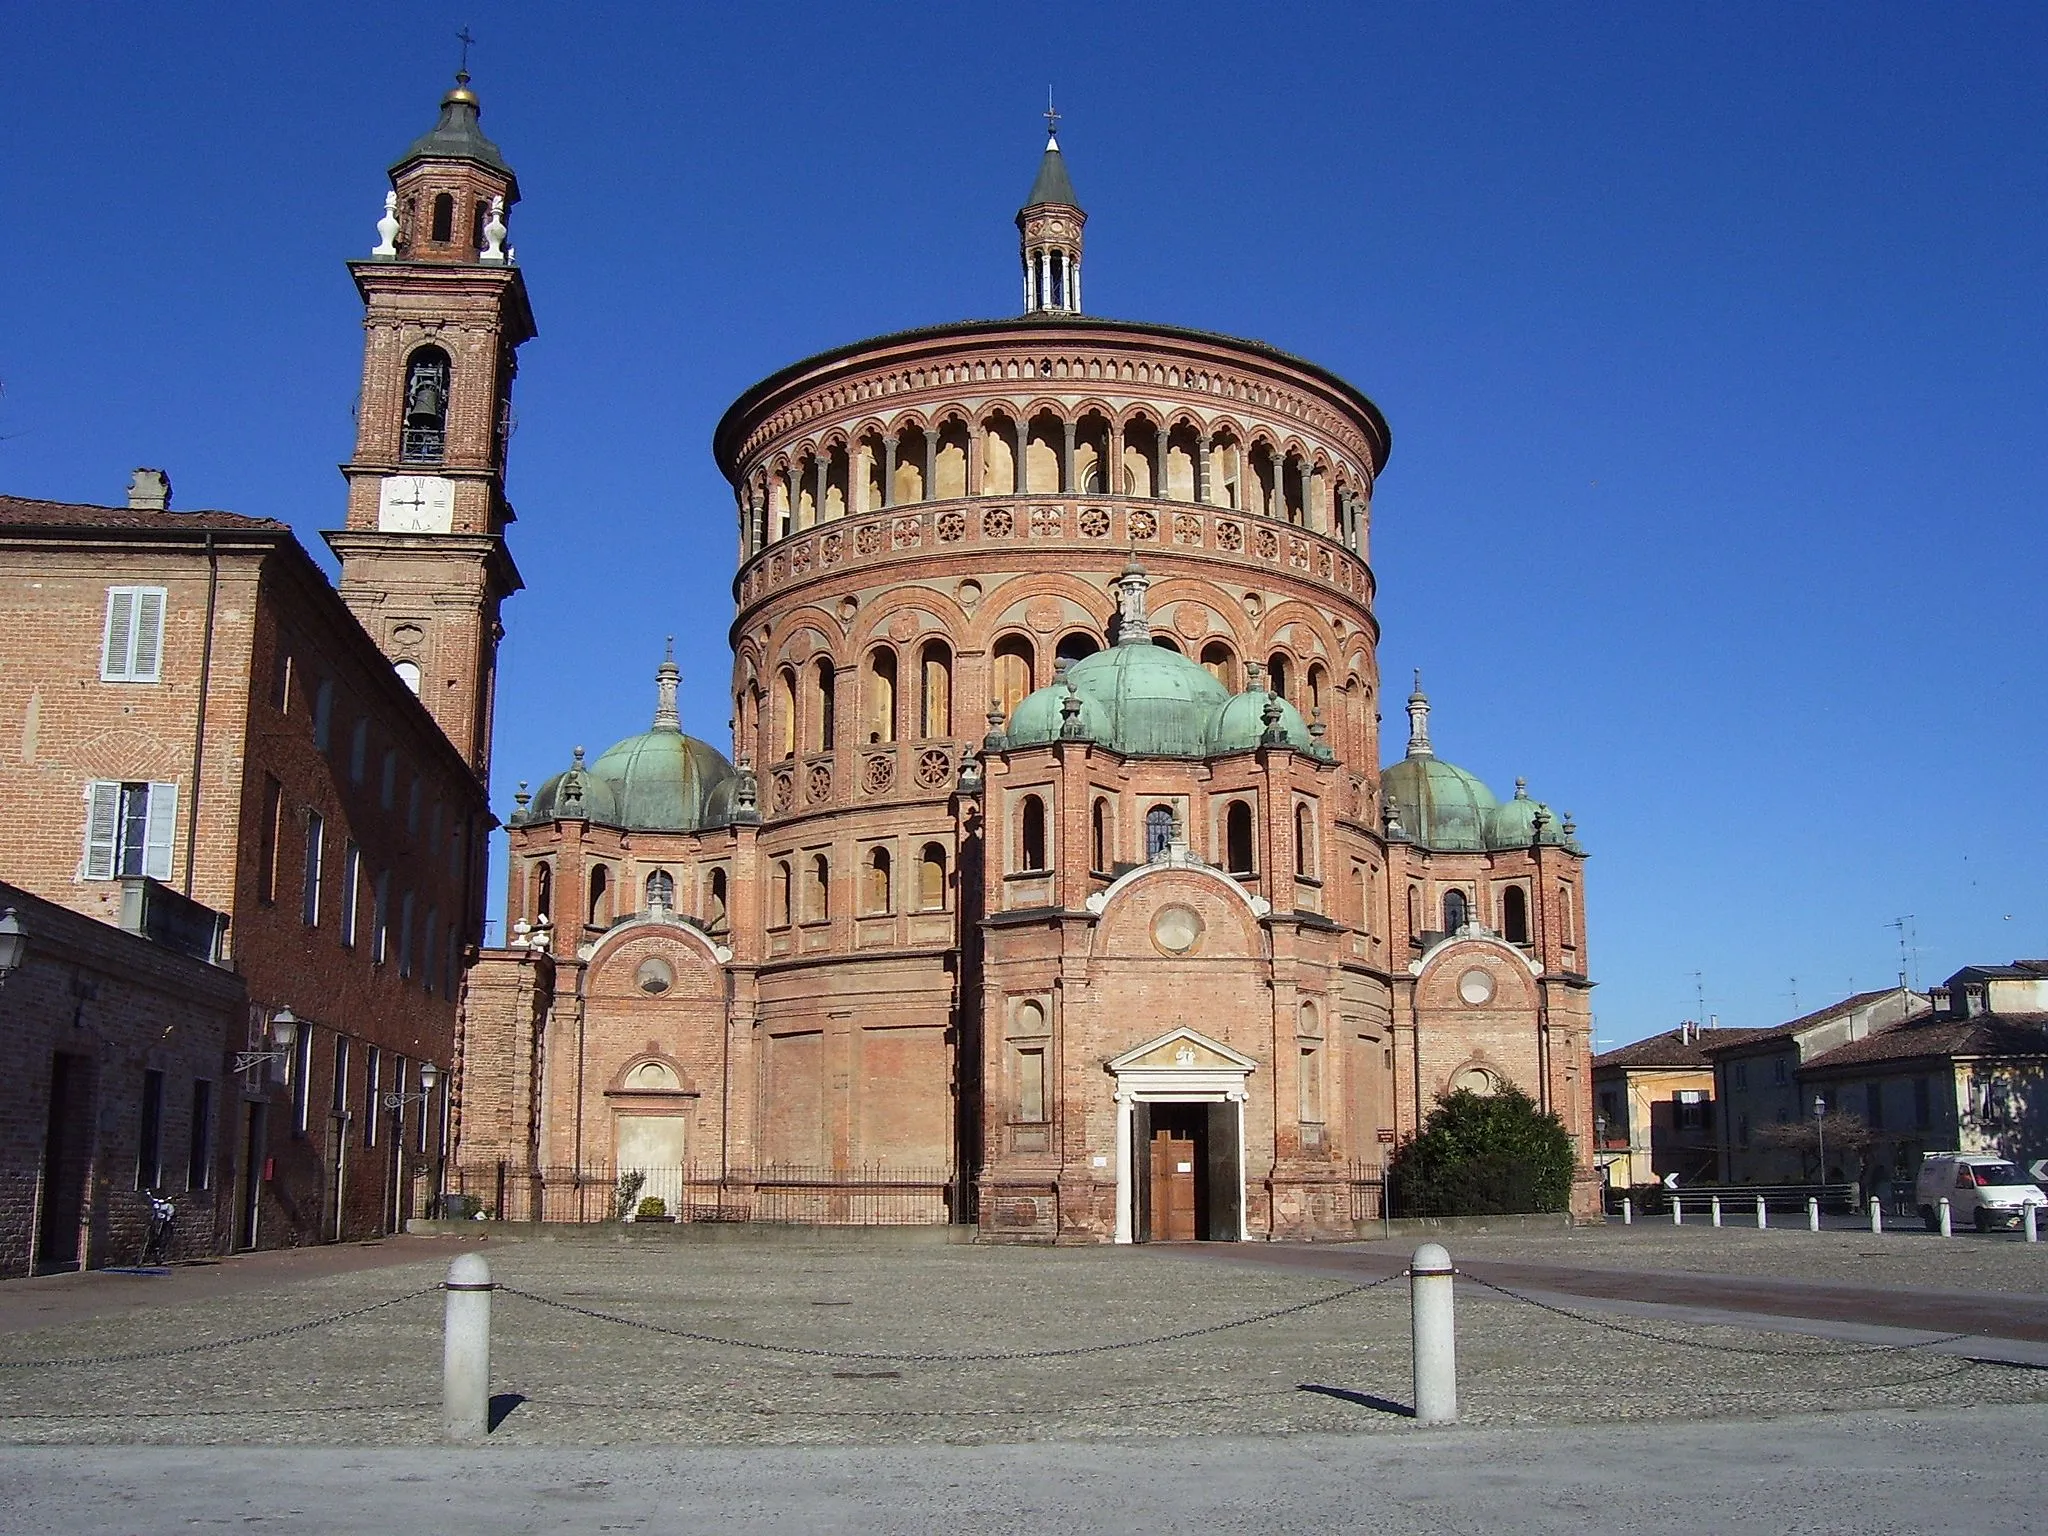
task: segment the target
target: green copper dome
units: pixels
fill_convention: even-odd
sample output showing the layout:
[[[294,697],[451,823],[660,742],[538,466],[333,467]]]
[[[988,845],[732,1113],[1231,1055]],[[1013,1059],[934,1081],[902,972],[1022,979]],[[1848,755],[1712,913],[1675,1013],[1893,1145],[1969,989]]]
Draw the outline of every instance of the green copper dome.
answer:
[[[1563,845],[1566,840],[1558,814],[1545,803],[1535,800],[1528,795],[1525,780],[1517,779],[1515,795],[1492,810],[1489,820],[1489,846],[1498,849],[1528,846],[1539,841],[1547,845]],[[1539,812],[1543,824],[1538,828]]]
[[[1383,771],[1382,796],[1397,812],[1402,830],[1416,843],[1434,849],[1454,851],[1481,851],[1491,846],[1490,832],[1498,801],[1484,783],[1466,771],[1432,756],[1409,756]]]
[[[677,669],[671,657],[658,669],[658,705],[651,729],[615,743],[585,769],[579,747],[572,768],[547,780],[512,820],[518,826],[576,817],[630,831],[691,832],[733,821],[735,769],[719,750],[681,731],[676,710]]]
[[[1293,704],[1276,694],[1255,688],[1231,697],[1218,714],[1211,728],[1211,751],[1217,753],[1253,750],[1263,744],[1266,729],[1265,712],[1269,701],[1279,706],[1278,726],[1290,746],[1304,753],[1319,751],[1318,744],[1310,732],[1307,721]]]
[[[1029,695],[1019,705],[1005,734],[1010,746],[1039,745],[1060,739],[1063,703],[1070,691],[1081,700],[1080,723],[1086,738],[1130,756],[1201,757],[1209,752],[1210,723],[1231,697],[1208,670],[1174,650],[1144,642],[1121,643],[1077,661],[1066,669],[1063,681]]]

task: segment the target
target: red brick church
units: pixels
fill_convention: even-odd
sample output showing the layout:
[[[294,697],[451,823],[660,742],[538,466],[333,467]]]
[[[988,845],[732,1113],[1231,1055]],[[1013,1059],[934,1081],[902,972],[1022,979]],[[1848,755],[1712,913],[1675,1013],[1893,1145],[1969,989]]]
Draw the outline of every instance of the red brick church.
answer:
[[[1070,1242],[1348,1235],[1375,1208],[1366,1175],[1449,1088],[1520,1085],[1586,1141],[1591,1125],[1583,854],[1570,823],[1518,787],[1506,801],[1434,754],[1418,679],[1405,756],[1383,771],[1370,517],[1390,432],[1372,401],[1326,369],[1253,341],[1083,312],[1083,212],[1055,140],[1020,213],[1023,313],[858,341],[793,364],[745,392],[714,433],[737,524],[730,754],[682,732],[672,660],[658,666],[650,726],[520,791],[511,821],[507,940],[471,968],[462,1007],[458,1179],[503,1215],[601,1215],[622,1173],[674,1213],[760,1219],[973,1220],[989,1239]],[[496,153],[451,134],[401,187],[412,219],[438,219],[440,171],[457,215],[489,216],[460,262],[389,290],[406,309],[365,405],[407,431],[421,390],[501,405],[525,311],[507,312],[493,258],[512,177]],[[491,532],[488,484],[420,485],[362,475],[350,527]],[[480,542],[469,588],[496,598],[517,576]],[[420,642],[475,647],[487,699],[489,645],[467,632]],[[397,579],[408,540],[386,539]]]

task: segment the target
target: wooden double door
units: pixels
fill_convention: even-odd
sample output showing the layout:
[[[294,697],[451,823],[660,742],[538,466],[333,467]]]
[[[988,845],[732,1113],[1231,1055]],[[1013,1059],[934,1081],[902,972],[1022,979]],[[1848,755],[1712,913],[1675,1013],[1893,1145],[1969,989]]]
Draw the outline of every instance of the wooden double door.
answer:
[[[1134,1139],[1137,1167],[1132,1170],[1137,1191],[1135,1233],[1138,1241],[1237,1240],[1241,1232],[1242,1183],[1238,1160],[1240,1106],[1236,1102],[1156,1103],[1142,1101],[1134,1107],[1137,1135]]]

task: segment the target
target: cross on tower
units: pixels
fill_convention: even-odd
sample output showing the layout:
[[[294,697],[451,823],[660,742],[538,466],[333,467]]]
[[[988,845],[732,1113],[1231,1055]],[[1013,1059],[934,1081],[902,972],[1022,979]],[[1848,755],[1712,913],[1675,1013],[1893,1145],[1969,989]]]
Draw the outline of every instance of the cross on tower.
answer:
[[[459,70],[462,74],[467,75],[467,53],[475,40],[466,25],[456,36],[462,47]]]
[[[1055,137],[1058,122],[1060,115],[1053,103],[1053,88],[1049,84],[1048,91],[1048,107],[1044,115],[1048,123],[1048,131],[1049,137]]]

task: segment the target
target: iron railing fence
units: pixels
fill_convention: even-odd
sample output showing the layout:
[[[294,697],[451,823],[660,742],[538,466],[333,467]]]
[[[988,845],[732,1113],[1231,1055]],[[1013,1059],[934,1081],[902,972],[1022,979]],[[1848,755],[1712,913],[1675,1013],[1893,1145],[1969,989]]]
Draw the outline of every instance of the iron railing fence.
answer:
[[[1349,1219],[1355,1223],[1380,1221],[1387,1217],[1385,1172],[1383,1164],[1376,1162],[1354,1161],[1347,1166],[1347,1186],[1349,1201]]]
[[[883,1165],[851,1168],[781,1165],[752,1169],[687,1166],[617,1169],[606,1165],[527,1168],[505,1161],[453,1164],[446,1183],[445,1211],[513,1222],[594,1223],[627,1219],[696,1222],[750,1222],[842,1226],[933,1225],[973,1219],[973,1192],[948,1168]],[[647,1202],[660,1201],[658,1214]]]

